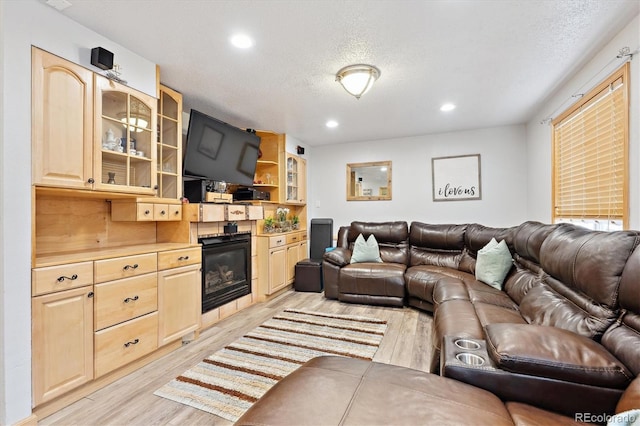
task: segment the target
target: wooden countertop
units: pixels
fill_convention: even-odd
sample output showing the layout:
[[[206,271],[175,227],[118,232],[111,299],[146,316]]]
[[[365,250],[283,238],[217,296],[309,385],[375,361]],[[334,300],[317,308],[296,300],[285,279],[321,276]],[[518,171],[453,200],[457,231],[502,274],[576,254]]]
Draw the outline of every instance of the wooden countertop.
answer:
[[[180,249],[196,247],[200,247],[200,244],[182,243],[155,243],[151,244],[145,244],[115,247],[101,248],[71,252],[62,252],[51,254],[37,255],[35,261],[34,267],[38,268],[78,262],[98,260],[116,257],[125,256]]]

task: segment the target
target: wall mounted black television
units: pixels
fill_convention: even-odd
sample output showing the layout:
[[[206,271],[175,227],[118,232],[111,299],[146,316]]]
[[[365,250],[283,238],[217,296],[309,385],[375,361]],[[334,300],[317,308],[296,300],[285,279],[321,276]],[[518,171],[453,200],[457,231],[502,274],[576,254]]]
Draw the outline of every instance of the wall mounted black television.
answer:
[[[187,177],[220,181],[243,186],[252,186],[254,178],[260,143],[260,139],[257,135],[230,125],[201,112],[191,109],[183,163],[183,175]]]

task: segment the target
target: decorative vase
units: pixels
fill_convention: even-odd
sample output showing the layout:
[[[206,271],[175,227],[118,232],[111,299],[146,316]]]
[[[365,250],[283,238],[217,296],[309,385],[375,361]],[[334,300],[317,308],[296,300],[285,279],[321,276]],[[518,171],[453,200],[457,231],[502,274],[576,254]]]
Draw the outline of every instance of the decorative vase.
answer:
[[[108,179],[107,184],[116,184],[115,179],[115,172],[108,172]]]

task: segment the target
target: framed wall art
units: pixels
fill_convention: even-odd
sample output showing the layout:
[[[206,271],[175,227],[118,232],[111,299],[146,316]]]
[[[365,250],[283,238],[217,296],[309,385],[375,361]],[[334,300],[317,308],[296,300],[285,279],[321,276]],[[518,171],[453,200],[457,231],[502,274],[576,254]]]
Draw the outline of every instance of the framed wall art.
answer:
[[[481,167],[480,154],[443,157],[432,158],[433,201],[448,201],[477,200],[481,200]]]

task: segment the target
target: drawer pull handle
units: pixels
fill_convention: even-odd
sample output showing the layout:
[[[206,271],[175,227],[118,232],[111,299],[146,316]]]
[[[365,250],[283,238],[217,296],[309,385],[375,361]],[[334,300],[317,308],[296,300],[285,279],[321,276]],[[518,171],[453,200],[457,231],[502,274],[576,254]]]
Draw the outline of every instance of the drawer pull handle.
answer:
[[[189,258],[189,256],[181,256],[177,259],[180,261],[184,260],[188,260]]]
[[[145,210],[144,213],[145,215],[149,215],[150,213],[150,211],[149,210]]]
[[[163,217],[166,213],[163,209],[160,213]]]
[[[281,243],[284,241],[280,239],[281,240],[277,240],[276,243]]]
[[[134,269],[134,270],[138,268],[139,265],[137,264],[133,264],[135,265],[127,265],[122,268],[126,271],[130,269]]]
[[[139,299],[139,295],[138,297],[137,295],[132,298],[128,297],[124,299],[124,303],[129,303],[133,301],[137,301]]]
[[[58,282],[62,282],[66,280],[70,280],[72,281],[77,279],[78,278],[77,274],[73,274],[71,277],[63,276],[58,277],[57,280]]]
[[[176,215],[179,215],[181,213],[179,212],[181,211],[178,210],[174,211],[175,216]]]
[[[128,346],[134,345],[139,343],[139,339],[136,338],[135,340],[127,342],[123,345],[126,347],[130,347]]]

